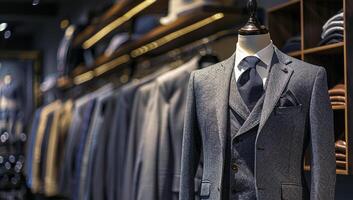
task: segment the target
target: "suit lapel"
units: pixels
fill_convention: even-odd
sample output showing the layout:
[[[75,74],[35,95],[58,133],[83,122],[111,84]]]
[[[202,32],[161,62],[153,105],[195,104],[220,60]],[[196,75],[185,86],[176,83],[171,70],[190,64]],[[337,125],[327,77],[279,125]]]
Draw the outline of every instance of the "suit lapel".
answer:
[[[247,132],[258,125],[261,117],[261,113],[263,106],[264,98],[264,94],[258,101],[247,119],[246,120],[237,133],[236,136],[237,137]]]
[[[284,90],[294,70],[287,64],[291,63],[287,56],[282,53],[275,47],[275,52],[272,59],[270,71],[267,82],[267,87],[265,93],[264,102],[262,111],[261,116],[259,128],[258,132],[260,132],[273,110],[276,104]]]
[[[270,115],[287,84],[294,70],[288,65],[291,61],[288,57],[282,53],[275,47],[274,55],[272,59],[265,95],[261,98],[240,130],[238,134],[242,134],[259,124],[259,131],[260,131]],[[220,63],[222,65],[216,74],[215,79],[215,87],[217,98],[216,112],[219,135],[223,156],[225,149],[225,143],[228,120],[228,113],[229,100],[231,80],[235,58],[235,52],[231,57]],[[245,109],[238,105],[234,107],[235,111],[239,112],[240,116],[245,115],[246,113]],[[259,117],[260,113],[262,117]]]
[[[235,52],[231,57],[221,63],[221,67],[216,75],[215,80],[216,100],[217,100],[216,104],[216,112],[218,129],[219,135],[222,151],[222,155],[224,155],[225,151],[225,144],[227,127],[228,121],[228,117],[229,95],[231,76],[233,71],[233,67],[235,58]]]

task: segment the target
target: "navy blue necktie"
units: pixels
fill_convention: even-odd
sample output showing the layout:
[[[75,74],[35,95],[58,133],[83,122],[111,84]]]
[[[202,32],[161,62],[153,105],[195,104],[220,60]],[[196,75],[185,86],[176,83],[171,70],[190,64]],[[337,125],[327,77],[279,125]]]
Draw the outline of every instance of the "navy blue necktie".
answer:
[[[264,92],[263,83],[261,78],[256,70],[256,66],[260,61],[260,59],[254,56],[249,56],[242,60],[239,65],[243,66],[243,67],[247,68],[245,72],[242,73],[237,82],[237,84],[238,90],[245,104],[246,104],[250,111],[252,110]]]

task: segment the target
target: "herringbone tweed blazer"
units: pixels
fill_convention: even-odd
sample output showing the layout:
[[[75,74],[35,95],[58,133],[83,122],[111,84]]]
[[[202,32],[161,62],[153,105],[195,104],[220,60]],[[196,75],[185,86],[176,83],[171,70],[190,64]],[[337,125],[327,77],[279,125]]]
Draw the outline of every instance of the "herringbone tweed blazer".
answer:
[[[335,164],[333,122],[333,115],[329,99],[326,74],[325,68],[312,65],[288,56],[275,48],[266,88],[263,108],[259,120],[247,120],[237,134],[240,135],[258,126],[255,148],[255,166],[254,173],[256,189],[256,196],[258,200],[278,200],[282,199],[297,200],[307,199],[316,200],[333,200],[335,185]],[[201,155],[203,159],[203,173],[200,194],[200,199],[222,200],[222,182],[225,158],[225,141],[229,118],[228,111],[229,87],[234,65],[235,52],[229,59],[202,70],[194,71],[190,77],[183,139],[181,177],[181,189],[180,200],[194,200],[194,177]],[[311,154],[311,190],[306,186],[303,169],[303,158],[308,147]],[[287,93],[291,94],[293,105],[289,106],[281,106],[281,99],[285,97]]]

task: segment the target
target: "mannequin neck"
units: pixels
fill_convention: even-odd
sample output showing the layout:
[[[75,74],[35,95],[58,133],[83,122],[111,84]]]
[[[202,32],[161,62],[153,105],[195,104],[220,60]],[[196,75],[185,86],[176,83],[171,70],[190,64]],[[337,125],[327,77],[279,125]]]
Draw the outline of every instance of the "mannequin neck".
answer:
[[[253,55],[257,52],[263,49],[268,46],[271,42],[270,34],[268,32],[267,34],[255,35],[238,35],[238,43],[237,45],[245,52],[249,55]]]

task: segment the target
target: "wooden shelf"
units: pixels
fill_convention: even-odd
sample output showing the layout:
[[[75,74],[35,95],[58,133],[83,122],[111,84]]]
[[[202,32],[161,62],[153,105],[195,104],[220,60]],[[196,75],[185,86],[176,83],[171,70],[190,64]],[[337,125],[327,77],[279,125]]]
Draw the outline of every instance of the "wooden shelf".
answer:
[[[281,11],[282,13],[283,9],[293,9],[293,7],[301,6],[300,5],[301,0],[289,0],[289,1],[278,5],[273,7],[268,10],[268,12],[272,12]]]
[[[94,78],[102,75],[115,69],[119,66],[128,63],[133,59],[141,59],[162,54],[169,51],[185,45],[202,38],[206,37],[222,30],[232,28],[246,19],[242,16],[237,8],[205,5],[196,8],[187,15],[181,16],[175,21],[169,24],[157,27],[145,35],[118,48],[112,56],[108,57],[104,55],[98,57],[95,61],[94,67],[90,69],[82,69],[85,67],[78,68],[79,73],[72,74],[73,83],[83,83]],[[77,81],[81,77],[83,81]],[[64,85],[60,88],[69,87]]]
[[[303,47],[304,49],[316,47],[321,40],[322,27],[330,17],[334,16],[339,10],[343,8],[343,0],[302,0],[303,20]]]
[[[100,40],[111,35],[123,27],[123,25],[130,21],[136,16],[142,13],[146,13],[146,9],[152,13],[165,13],[168,9],[168,0],[142,0],[130,1],[126,0],[118,3],[114,5],[97,19],[95,23],[93,23],[88,26],[74,38],[73,43],[74,47],[78,47],[88,40],[94,36],[103,35],[103,36]]]
[[[334,110],[345,110],[346,108],[346,106],[344,105],[333,105],[332,108]]]
[[[300,57],[302,52],[300,51],[296,51],[288,53],[289,56],[296,57]]]
[[[347,170],[336,169],[336,174],[343,175],[349,175],[349,174]]]
[[[353,6],[352,1],[346,0],[297,0],[284,3],[268,10],[268,18],[269,28],[271,32],[271,37],[276,45],[280,47],[285,44],[288,39],[297,35],[301,35],[301,42],[302,50],[289,53],[290,56],[300,58],[306,62],[325,67],[327,74],[327,78],[329,89],[340,83],[345,83],[346,87],[346,96],[347,104],[343,105],[331,106],[334,111],[334,123],[335,133],[344,133],[340,139],[344,140],[347,144],[347,167],[343,170],[337,167],[336,174],[349,175],[353,174],[353,150],[350,149],[353,145],[353,123],[351,123],[353,118],[353,105],[348,102],[353,101],[353,81],[352,75],[353,58],[352,54],[353,26],[351,22],[353,19],[353,13],[351,9],[346,9]],[[344,35],[345,37],[343,42],[322,46],[317,46],[321,39],[322,26],[327,20],[338,12],[343,6],[345,27]],[[309,170],[309,166],[304,166],[305,170]]]
[[[300,15],[300,0],[292,0],[272,8],[267,11],[268,16],[267,21],[272,40],[277,47],[282,48],[285,44],[288,39],[292,37],[299,36],[301,32]]]
[[[349,175],[348,170],[340,169],[336,169],[336,174],[343,175]],[[304,170],[306,171],[310,171],[310,166],[308,165],[304,165]]]
[[[320,53],[343,53],[344,42],[340,42],[340,43],[333,44],[322,46],[312,48],[308,49],[306,49],[302,52],[305,54]]]
[[[57,80],[57,84],[58,88],[66,88],[72,86],[72,81],[69,77],[65,76],[62,77],[61,77]]]
[[[186,44],[191,41],[194,41],[198,39],[227,28],[233,27],[237,21],[241,21],[240,15],[234,13],[239,13],[236,8],[232,8],[220,6],[201,6],[194,9],[189,15],[185,15],[180,17],[175,21],[169,24],[157,27],[145,35],[140,38],[128,43],[117,50],[112,56],[108,57],[103,55],[97,58],[95,64],[97,66],[105,63],[115,58],[128,53],[137,49],[145,45],[156,41],[170,34],[174,34],[175,32],[199,22],[212,16],[218,13],[225,14],[222,18],[209,23],[199,27],[199,29],[186,33],[186,34],[174,39],[174,40],[159,46],[151,51],[148,52],[147,55],[161,53]]]

